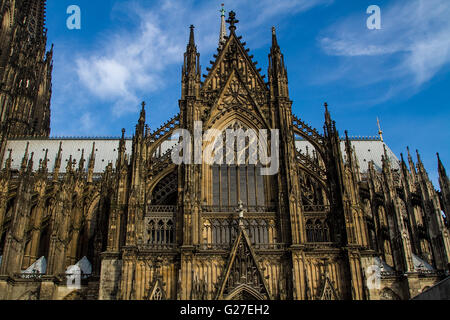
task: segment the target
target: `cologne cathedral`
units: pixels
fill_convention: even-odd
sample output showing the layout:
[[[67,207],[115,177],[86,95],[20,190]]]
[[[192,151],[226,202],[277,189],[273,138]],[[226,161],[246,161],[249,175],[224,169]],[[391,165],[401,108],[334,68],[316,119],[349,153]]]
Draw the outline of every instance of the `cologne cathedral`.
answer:
[[[50,114],[52,51],[47,52],[45,21],[45,0],[0,0],[0,114],[0,300],[226,300],[404,300],[413,298],[447,277],[450,259],[449,223],[450,205],[450,183],[442,162],[438,159],[440,192],[433,186],[418,154],[413,158],[410,152],[399,160],[384,142],[381,130],[375,138],[350,138],[340,134],[325,103],[323,128],[316,130],[292,112],[287,71],[274,27],[267,35],[272,37],[267,77],[262,75],[237,30],[238,21],[233,10],[226,16],[222,8],[218,49],[206,74],[202,74],[192,25],[182,67],[179,112],[155,131],[146,126],[146,109],[144,103],[132,138],[126,138],[124,129],[120,138],[50,138]],[[273,175],[261,175],[262,164],[175,164],[170,156],[181,139],[174,138],[174,132],[181,128],[193,132],[197,121],[202,121],[203,131],[229,128],[279,130],[279,172]],[[79,270],[77,287],[70,286],[74,268]]]

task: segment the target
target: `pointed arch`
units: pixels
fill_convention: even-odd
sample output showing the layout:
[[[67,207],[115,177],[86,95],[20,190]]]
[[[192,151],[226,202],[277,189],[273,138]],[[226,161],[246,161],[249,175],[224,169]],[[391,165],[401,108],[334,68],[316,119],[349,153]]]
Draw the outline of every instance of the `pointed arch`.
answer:
[[[148,300],[157,300],[155,301],[167,300],[167,296],[165,291],[163,287],[163,284],[160,278],[159,278],[155,280],[149,292]]]
[[[239,224],[240,231],[235,241],[230,254],[227,266],[224,271],[223,279],[216,296],[216,300],[231,299],[244,291],[252,296],[262,298],[258,300],[272,299],[263,273],[259,265],[258,259],[253,249],[243,224]]]
[[[245,284],[241,284],[230,293],[224,300],[267,300],[267,297],[266,297],[262,294],[256,290],[256,289]]]
[[[178,192],[178,172],[172,168],[170,168],[163,174],[159,175],[147,188],[148,201],[153,205],[175,205],[176,203]]]
[[[206,127],[217,127],[216,122],[220,120],[226,113],[230,112],[243,113],[249,118],[253,120],[250,122],[257,122],[261,128],[271,128],[266,117],[262,111],[260,106],[254,99],[250,91],[237,70],[233,68],[227,79],[226,83],[221,89],[209,113],[209,117],[206,123]]]
[[[338,295],[329,277],[326,277],[325,283],[321,294],[320,296],[320,300],[340,300]]]

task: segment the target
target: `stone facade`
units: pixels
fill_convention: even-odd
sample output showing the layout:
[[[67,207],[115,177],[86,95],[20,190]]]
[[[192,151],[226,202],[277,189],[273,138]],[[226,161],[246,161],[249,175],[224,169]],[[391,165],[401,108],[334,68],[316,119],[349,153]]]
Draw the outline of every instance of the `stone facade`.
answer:
[[[1,23],[0,40],[1,45],[0,58],[0,79],[1,83],[0,100],[0,126],[2,131],[7,137],[22,136],[33,136],[48,137],[50,133],[50,111],[52,62],[53,48],[48,52],[46,50],[47,38],[45,26],[45,0],[0,0],[0,19]]]
[[[203,299],[248,299],[344,300],[409,299],[442,280],[448,273],[450,255],[449,226],[442,213],[448,216],[449,182],[443,166],[439,160],[441,192],[435,190],[418,155],[416,166],[408,150],[408,160],[398,161],[381,138],[356,140],[340,136],[326,104],[324,130],[321,134],[292,113],[292,102],[289,97],[287,72],[274,28],[269,58],[268,81],[264,80],[236,31],[235,13],[230,12],[228,21],[230,33],[226,36],[221,33],[219,48],[208,74],[202,78],[192,26],[182,71],[182,93],[179,103],[180,113],[152,133],[146,124],[146,112],[144,103],[132,140],[125,138],[125,130],[119,140],[80,140],[39,138],[30,131],[23,131],[28,137],[13,137],[5,126],[2,136],[0,187],[0,299],[93,299],[114,300]],[[196,120],[203,123],[203,130],[232,128],[279,129],[279,172],[271,176],[259,175],[260,165],[244,165],[174,164],[171,159],[172,147],[179,142],[170,139],[176,129],[185,129],[194,133]],[[81,276],[81,288],[68,289],[66,270],[84,257],[92,263],[92,272]],[[45,272],[21,273],[42,256],[48,261]],[[11,6],[16,1],[2,1],[3,14],[7,5]]]

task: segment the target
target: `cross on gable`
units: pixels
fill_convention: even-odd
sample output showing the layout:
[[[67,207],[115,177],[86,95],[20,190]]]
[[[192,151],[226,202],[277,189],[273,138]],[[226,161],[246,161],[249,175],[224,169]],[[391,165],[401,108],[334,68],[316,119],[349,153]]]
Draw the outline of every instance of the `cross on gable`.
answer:
[[[229,17],[227,21],[226,22],[230,24],[230,26],[229,28],[231,32],[233,32],[237,29],[236,28],[235,24],[239,23],[239,20],[236,20],[236,15],[234,11],[230,11],[229,13]]]

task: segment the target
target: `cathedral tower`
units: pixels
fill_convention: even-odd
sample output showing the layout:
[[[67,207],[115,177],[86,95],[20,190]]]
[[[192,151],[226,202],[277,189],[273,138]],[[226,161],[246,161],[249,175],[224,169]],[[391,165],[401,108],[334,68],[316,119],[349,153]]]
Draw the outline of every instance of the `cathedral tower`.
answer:
[[[46,49],[47,39],[45,24],[45,16],[46,0],[2,0],[0,7],[0,19],[1,23],[0,38],[0,77],[1,81],[0,100],[0,122],[2,135],[6,137],[29,136],[48,137],[50,133],[50,111],[52,63],[53,46],[48,53]]]

